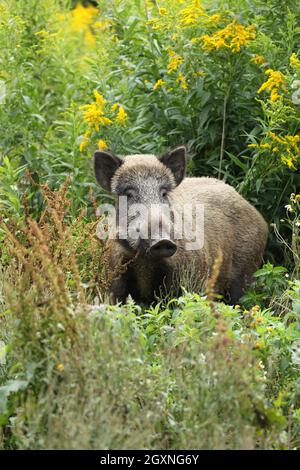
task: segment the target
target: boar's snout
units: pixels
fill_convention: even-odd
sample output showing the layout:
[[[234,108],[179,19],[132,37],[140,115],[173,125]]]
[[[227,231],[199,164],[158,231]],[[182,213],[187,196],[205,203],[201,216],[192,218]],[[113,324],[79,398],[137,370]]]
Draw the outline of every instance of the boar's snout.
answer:
[[[177,248],[176,244],[172,241],[168,239],[161,239],[163,240],[156,241],[152,243],[149,250],[151,255],[157,257],[170,257],[174,255],[177,250]]]

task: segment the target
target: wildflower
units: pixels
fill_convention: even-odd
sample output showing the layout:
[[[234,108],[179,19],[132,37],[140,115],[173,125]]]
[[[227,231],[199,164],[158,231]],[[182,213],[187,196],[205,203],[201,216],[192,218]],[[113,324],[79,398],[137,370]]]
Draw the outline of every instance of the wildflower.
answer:
[[[125,124],[127,117],[127,113],[125,111],[124,107],[120,105],[119,108],[119,110],[116,117],[116,122],[121,125]]]
[[[159,87],[161,87],[165,85],[167,83],[162,79],[158,79],[160,80],[157,80],[155,84],[153,86],[153,91],[154,91]]]
[[[270,149],[271,147],[272,146],[268,143],[264,143],[260,145],[260,148],[266,149]]]
[[[295,53],[293,53],[290,58],[290,64],[293,68],[298,69],[300,68],[300,61]]]
[[[248,147],[251,148],[256,148],[260,146],[258,144],[252,143],[253,144],[248,144]]]
[[[101,150],[106,150],[107,148],[107,144],[105,140],[100,139],[98,142],[98,149]]]
[[[114,112],[115,112],[118,107],[120,106],[119,103],[114,103],[111,107],[111,111]]]
[[[246,46],[250,40],[256,39],[256,32],[254,26],[252,25],[245,27],[236,20],[235,20],[222,29],[217,31],[210,36],[208,35],[202,35],[203,49],[209,52],[215,50],[223,48],[227,48],[234,52],[240,52],[242,46]]]
[[[81,142],[79,148],[81,152],[87,147],[89,140],[89,139],[91,135],[91,131],[89,128],[85,133]]]
[[[187,7],[179,11],[178,15],[179,19],[179,25],[183,27],[187,27],[192,26],[196,24],[198,19],[205,16],[205,14],[204,10],[201,6],[201,4],[199,0],[193,0]]]
[[[265,73],[269,78],[262,84],[258,91],[259,94],[266,90],[270,93],[270,100],[273,102],[277,101],[280,97],[279,92],[278,94],[278,90],[285,91],[285,84],[286,78],[280,71],[276,71],[271,69],[267,69]]]
[[[235,307],[235,310],[239,310],[240,309],[240,305],[236,304],[238,305],[235,305],[234,309]]]
[[[222,19],[222,15],[218,13],[211,15],[206,18],[206,23],[209,25],[215,25],[219,23]]]
[[[252,58],[251,57],[251,62],[258,65],[261,64],[262,64],[266,62],[264,57],[260,55],[257,55]]]
[[[112,120],[104,115],[104,110],[105,100],[101,94],[96,90],[94,92],[95,102],[93,103],[81,106],[80,108],[83,112],[84,119],[88,125],[98,131],[100,125],[105,126],[112,124]]]
[[[180,84],[181,88],[185,91],[188,89],[188,85],[185,77],[181,71],[180,71],[177,78],[177,82]]]
[[[257,313],[261,309],[259,305],[256,305],[252,307],[252,311],[253,313]]]
[[[294,164],[293,158],[292,157],[288,157],[284,155],[281,155],[280,158],[281,162],[289,168],[293,170],[295,170],[297,169]]]
[[[169,60],[167,68],[168,68],[168,74],[172,73],[172,72],[177,70],[178,68],[184,61],[183,57],[177,54],[173,51],[171,50],[169,53]]]
[[[167,13],[167,9],[165,8],[159,8],[159,14],[161,15],[165,15]]]
[[[287,212],[293,212],[293,210],[292,206],[288,204],[289,205],[285,205],[285,210],[286,208]]]
[[[64,370],[65,369],[63,364],[61,363],[56,365],[56,369],[60,372],[63,372]]]
[[[90,5],[85,8],[82,4],[78,3],[74,9],[70,13],[70,25],[72,30],[76,32],[80,32],[81,31],[86,30],[93,24],[94,18],[98,13],[98,9]]]
[[[102,108],[104,107],[106,101],[105,100],[103,96],[96,90],[94,90],[94,96],[97,104]]]

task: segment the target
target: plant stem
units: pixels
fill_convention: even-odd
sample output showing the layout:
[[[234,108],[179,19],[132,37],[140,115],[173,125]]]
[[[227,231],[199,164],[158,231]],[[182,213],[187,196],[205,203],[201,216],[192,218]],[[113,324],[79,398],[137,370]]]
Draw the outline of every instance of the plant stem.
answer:
[[[222,133],[221,144],[220,153],[220,157],[218,175],[218,180],[221,177],[222,163],[224,155],[225,140],[226,126],[226,117],[228,98],[228,93],[224,95],[223,110],[223,116]]]

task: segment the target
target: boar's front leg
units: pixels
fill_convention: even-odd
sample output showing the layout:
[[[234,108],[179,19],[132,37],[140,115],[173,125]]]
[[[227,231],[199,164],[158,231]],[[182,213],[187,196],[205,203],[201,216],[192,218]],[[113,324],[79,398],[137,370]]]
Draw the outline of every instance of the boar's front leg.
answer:
[[[110,293],[110,299],[112,304],[115,304],[119,302],[125,302],[128,295],[135,297],[132,289],[134,285],[134,281],[133,276],[130,269],[125,272],[112,281],[109,291]]]

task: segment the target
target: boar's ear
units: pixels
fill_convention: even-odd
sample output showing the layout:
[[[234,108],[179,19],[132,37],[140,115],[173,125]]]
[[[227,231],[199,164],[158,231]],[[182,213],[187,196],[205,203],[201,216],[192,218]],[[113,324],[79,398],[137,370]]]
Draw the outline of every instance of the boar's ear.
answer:
[[[177,185],[182,181],[185,175],[186,167],[186,149],[183,145],[172,150],[160,158],[160,161],[171,170],[174,176]]]
[[[94,170],[96,179],[102,188],[108,191],[111,191],[111,181],[116,171],[122,164],[122,160],[118,157],[109,152],[103,151],[94,151]]]

